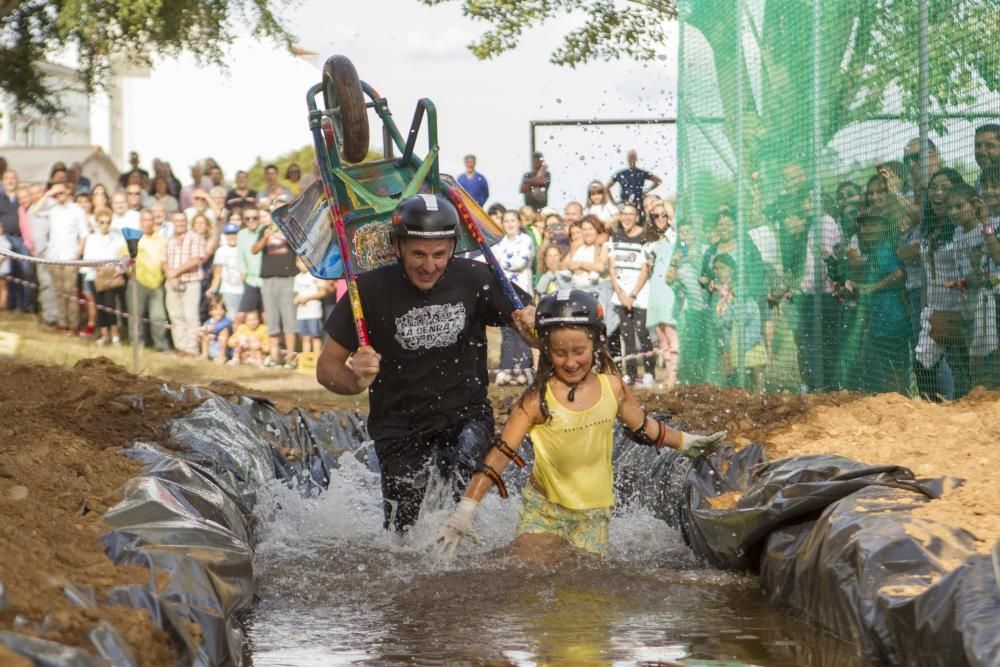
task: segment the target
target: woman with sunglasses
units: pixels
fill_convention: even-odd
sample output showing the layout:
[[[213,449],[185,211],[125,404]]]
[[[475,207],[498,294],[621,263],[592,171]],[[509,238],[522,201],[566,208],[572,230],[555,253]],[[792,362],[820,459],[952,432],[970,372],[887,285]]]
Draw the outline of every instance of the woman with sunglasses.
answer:
[[[646,227],[647,252],[652,260],[649,301],[646,318],[646,328],[655,334],[665,375],[667,389],[673,388],[677,381],[677,368],[680,355],[675,313],[675,294],[671,286],[667,284],[666,276],[674,256],[677,238],[676,231],[673,225],[674,209],[671,203],[661,201],[652,205],[648,212],[649,223]]]
[[[120,344],[117,315],[113,311],[123,304],[124,286],[111,287],[96,284],[97,270],[92,267],[84,267],[79,270],[82,275],[85,294],[89,294],[100,310],[96,310],[96,326],[99,331],[98,345]],[[112,212],[107,209],[100,209],[95,214],[96,231],[90,234],[84,242],[82,256],[83,260],[105,260],[118,258],[123,254],[125,247],[124,237],[118,232],[111,232]],[[98,286],[103,288],[98,292]]]

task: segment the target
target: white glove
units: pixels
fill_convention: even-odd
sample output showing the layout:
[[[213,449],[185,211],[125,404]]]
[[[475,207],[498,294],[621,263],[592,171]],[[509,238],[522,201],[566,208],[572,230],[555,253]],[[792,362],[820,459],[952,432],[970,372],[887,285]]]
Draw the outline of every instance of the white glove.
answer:
[[[479,503],[471,498],[463,497],[454,511],[445,521],[439,530],[436,540],[437,551],[442,555],[449,557],[453,556],[462,538],[468,535],[475,540],[475,534],[473,522],[473,518]]]
[[[708,435],[697,435],[684,432],[681,433],[681,453],[691,458],[697,458],[705,455],[711,452],[717,444],[728,434],[725,430]]]

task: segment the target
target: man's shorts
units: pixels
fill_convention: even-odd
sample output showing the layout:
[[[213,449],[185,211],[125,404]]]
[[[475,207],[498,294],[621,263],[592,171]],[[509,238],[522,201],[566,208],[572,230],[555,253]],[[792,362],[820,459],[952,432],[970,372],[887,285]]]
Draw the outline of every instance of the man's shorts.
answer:
[[[241,297],[238,312],[244,312],[257,311],[259,314],[263,308],[263,304],[260,287],[257,287],[245,284],[243,293]],[[232,312],[230,315],[234,315]]]
[[[549,501],[529,483],[523,487],[519,521],[515,535],[530,534],[548,534],[563,538],[576,548],[593,554],[604,555],[608,549],[608,530],[611,513],[611,507],[580,510],[569,509]]]

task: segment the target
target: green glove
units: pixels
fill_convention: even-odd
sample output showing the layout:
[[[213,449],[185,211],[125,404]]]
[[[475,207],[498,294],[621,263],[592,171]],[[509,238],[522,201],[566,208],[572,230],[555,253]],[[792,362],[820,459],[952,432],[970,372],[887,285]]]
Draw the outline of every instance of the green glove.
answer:
[[[693,459],[709,454],[715,447],[728,434],[725,430],[708,435],[697,435],[684,432],[681,433],[682,440],[680,449],[681,453]]]

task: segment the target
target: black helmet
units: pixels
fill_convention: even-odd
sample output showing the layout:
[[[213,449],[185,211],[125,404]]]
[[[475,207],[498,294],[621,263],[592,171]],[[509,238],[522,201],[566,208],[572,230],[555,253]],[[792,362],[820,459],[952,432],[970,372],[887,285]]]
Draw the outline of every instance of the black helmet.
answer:
[[[393,211],[391,234],[394,239],[416,238],[421,239],[457,239],[457,229],[459,222],[459,216],[453,204],[442,195],[430,194],[418,194],[401,201]]]
[[[565,289],[543,297],[536,308],[536,328],[541,335],[548,329],[561,326],[585,326],[594,330],[601,336],[605,336],[604,312],[596,298],[590,293],[582,290],[572,289]]]

